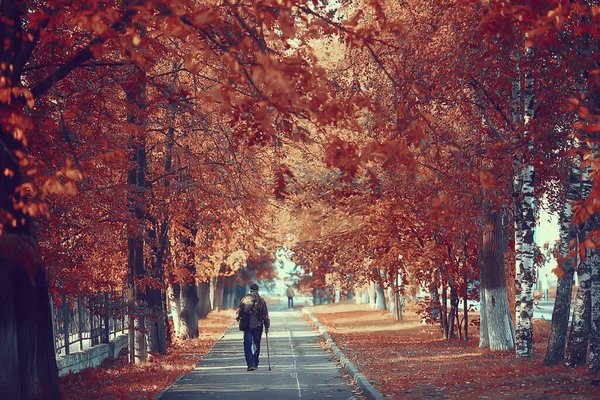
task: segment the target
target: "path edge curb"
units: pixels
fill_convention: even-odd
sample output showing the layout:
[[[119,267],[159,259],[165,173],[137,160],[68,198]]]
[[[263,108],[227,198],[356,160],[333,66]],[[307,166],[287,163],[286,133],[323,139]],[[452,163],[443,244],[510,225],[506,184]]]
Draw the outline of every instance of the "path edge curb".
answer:
[[[305,308],[302,308],[302,312],[309,316],[321,334],[326,340],[326,342],[329,347],[339,359],[343,367],[351,377],[354,383],[360,387],[364,395],[370,400],[385,400],[383,396],[358,369],[343,353],[331,338],[326,330],[313,313]]]
[[[206,357],[208,355],[212,352],[217,344],[225,335],[228,330],[233,326],[236,321],[233,321],[223,332],[219,338],[212,345],[203,356],[202,360],[199,361],[196,365],[197,368]],[[153,398],[153,400],[160,400],[166,392],[172,388],[175,384],[191,371],[180,374],[171,384],[166,387]]]

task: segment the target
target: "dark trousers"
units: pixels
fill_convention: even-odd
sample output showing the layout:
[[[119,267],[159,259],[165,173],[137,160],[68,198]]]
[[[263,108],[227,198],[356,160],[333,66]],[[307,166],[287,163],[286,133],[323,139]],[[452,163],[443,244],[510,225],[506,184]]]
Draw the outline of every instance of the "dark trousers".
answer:
[[[288,308],[293,308],[293,297],[288,296]]]
[[[249,368],[254,367],[258,367],[259,363],[260,345],[263,330],[261,326],[261,328],[251,328],[245,331],[244,332],[244,350],[246,362]],[[255,346],[255,353],[252,352],[252,346],[253,342]]]

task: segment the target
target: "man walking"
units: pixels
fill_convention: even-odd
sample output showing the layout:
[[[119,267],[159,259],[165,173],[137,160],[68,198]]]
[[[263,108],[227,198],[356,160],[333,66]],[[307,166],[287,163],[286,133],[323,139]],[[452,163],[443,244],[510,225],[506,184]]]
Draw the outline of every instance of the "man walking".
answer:
[[[293,303],[294,291],[292,287],[290,286],[288,286],[286,292],[286,294],[288,298],[288,309],[293,309]]]
[[[248,371],[253,371],[259,367],[260,344],[264,325],[265,332],[268,334],[270,323],[267,306],[265,301],[258,293],[258,285],[254,282],[250,287],[250,293],[242,298],[238,308],[236,320],[240,321],[242,317],[249,316],[249,325],[243,329],[244,333],[244,351]]]

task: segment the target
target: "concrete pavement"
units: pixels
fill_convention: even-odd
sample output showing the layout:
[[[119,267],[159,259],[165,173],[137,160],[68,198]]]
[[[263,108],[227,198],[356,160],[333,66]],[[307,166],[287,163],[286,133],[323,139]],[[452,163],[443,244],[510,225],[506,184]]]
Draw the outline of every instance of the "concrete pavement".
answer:
[[[554,305],[554,298],[547,300],[537,300],[533,307],[533,319],[543,319],[551,322]],[[467,305],[471,306],[473,311],[479,311],[479,302],[475,301],[469,300]],[[462,313],[463,307],[462,299],[459,304],[459,309]],[[571,308],[570,319],[574,305],[574,300],[572,300],[571,304]],[[450,308],[450,304],[448,301],[448,309]]]
[[[350,386],[338,364],[333,358],[331,353],[324,350],[320,343],[321,337],[303,317],[299,311],[288,311],[283,304],[270,307],[271,328],[269,334],[270,357],[272,370],[268,371],[267,346],[264,333],[261,344],[260,367],[255,371],[247,372],[243,350],[243,334],[239,331],[236,323],[227,329],[223,338],[217,342],[212,350],[195,369],[183,377],[158,397],[162,400],[245,399],[283,400],[293,399],[363,399],[362,395],[356,393],[357,389]]]

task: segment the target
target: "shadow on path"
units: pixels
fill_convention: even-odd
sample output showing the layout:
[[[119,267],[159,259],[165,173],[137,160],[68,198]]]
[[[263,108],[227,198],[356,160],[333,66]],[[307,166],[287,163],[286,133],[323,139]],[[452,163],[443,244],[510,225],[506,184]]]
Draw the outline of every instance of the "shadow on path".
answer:
[[[270,357],[272,370],[268,371],[267,347],[264,333],[261,343],[260,367],[255,371],[247,372],[243,351],[243,333],[238,330],[236,323],[228,328],[223,338],[216,343],[212,350],[195,369],[183,377],[159,397],[161,400],[238,399],[290,400],[295,399],[362,399],[349,384],[338,364],[333,358],[331,353],[324,350],[320,343],[321,337],[302,316],[301,312],[288,310],[286,304],[270,306],[271,328],[269,334]]]

